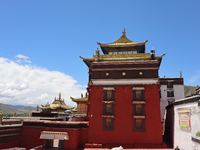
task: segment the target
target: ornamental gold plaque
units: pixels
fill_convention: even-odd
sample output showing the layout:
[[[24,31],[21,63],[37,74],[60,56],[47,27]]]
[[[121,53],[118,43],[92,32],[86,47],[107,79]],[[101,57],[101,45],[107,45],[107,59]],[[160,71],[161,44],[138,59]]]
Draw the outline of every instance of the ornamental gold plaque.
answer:
[[[123,72],[122,75],[125,76],[126,74],[127,73]]]
[[[139,75],[143,75],[143,72],[139,72]]]
[[[106,76],[109,76],[109,73],[106,73]]]

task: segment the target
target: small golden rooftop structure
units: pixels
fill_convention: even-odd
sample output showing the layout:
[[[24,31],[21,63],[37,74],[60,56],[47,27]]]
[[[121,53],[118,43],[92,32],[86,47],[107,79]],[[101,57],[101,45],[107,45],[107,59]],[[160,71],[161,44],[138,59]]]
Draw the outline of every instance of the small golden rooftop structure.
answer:
[[[43,112],[53,112],[51,111],[55,112],[59,112],[62,113],[66,111],[67,110],[71,110],[75,108],[73,107],[67,106],[64,101],[64,99],[61,99],[61,93],[59,93],[59,97],[57,99],[56,96],[52,104],[48,104],[48,103],[45,105],[40,105],[43,106],[39,108],[42,109]]]
[[[88,99],[88,95],[86,92],[85,96],[84,98],[82,93],[81,96],[81,98],[74,98],[70,97],[72,101],[76,102],[77,104],[77,108],[73,110],[73,113],[76,114],[86,114],[87,112],[87,105]]]

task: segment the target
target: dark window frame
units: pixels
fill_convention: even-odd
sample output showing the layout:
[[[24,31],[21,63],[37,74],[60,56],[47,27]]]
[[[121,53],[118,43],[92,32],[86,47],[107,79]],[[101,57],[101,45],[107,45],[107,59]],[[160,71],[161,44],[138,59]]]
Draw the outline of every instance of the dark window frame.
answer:
[[[140,132],[145,132],[146,130],[146,123],[145,125],[146,119],[140,118],[134,118],[133,121],[133,131]],[[141,121],[141,128],[137,128],[137,121]]]
[[[145,104],[133,104],[133,115],[136,116],[145,116]],[[137,106],[138,106],[141,105],[141,113],[138,113],[137,110]]]
[[[104,117],[103,120],[103,130],[114,131],[114,118]],[[111,121],[111,123],[109,124],[111,124],[109,128],[107,125],[108,122],[106,121]]]
[[[167,97],[174,97],[174,91],[170,90],[171,91],[167,91]]]
[[[133,92],[133,101],[145,101],[145,91],[143,90],[135,90],[131,91]],[[140,99],[137,98],[137,93],[138,95],[140,91],[141,93]]]
[[[167,88],[173,88],[173,81],[167,81]]]
[[[113,95],[115,95],[115,91],[113,90],[104,90],[103,92],[104,94],[104,96],[103,100],[106,101],[114,101],[115,100],[115,96]],[[111,97],[109,99],[108,96],[109,92],[111,95]]]
[[[114,115],[114,105],[116,104],[112,103],[103,103],[103,115]],[[110,109],[108,108],[109,104],[111,106],[110,110],[111,108],[111,112],[107,112],[107,109]]]

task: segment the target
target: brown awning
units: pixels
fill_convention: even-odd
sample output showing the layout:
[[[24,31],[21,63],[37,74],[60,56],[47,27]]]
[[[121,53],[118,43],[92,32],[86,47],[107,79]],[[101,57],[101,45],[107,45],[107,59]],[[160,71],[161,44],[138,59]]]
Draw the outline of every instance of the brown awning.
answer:
[[[69,140],[69,137],[67,132],[63,132],[49,131],[42,131],[40,137],[40,139],[54,139],[65,140]]]

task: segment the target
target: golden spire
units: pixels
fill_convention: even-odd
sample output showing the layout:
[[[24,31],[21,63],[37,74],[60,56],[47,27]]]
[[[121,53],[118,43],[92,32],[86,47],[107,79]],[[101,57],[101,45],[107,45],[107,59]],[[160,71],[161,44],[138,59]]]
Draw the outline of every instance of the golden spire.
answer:
[[[126,36],[126,31],[124,27],[124,30],[122,32],[122,36]]]
[[[59,92],[59,100],[61,100],[61,92]]]

